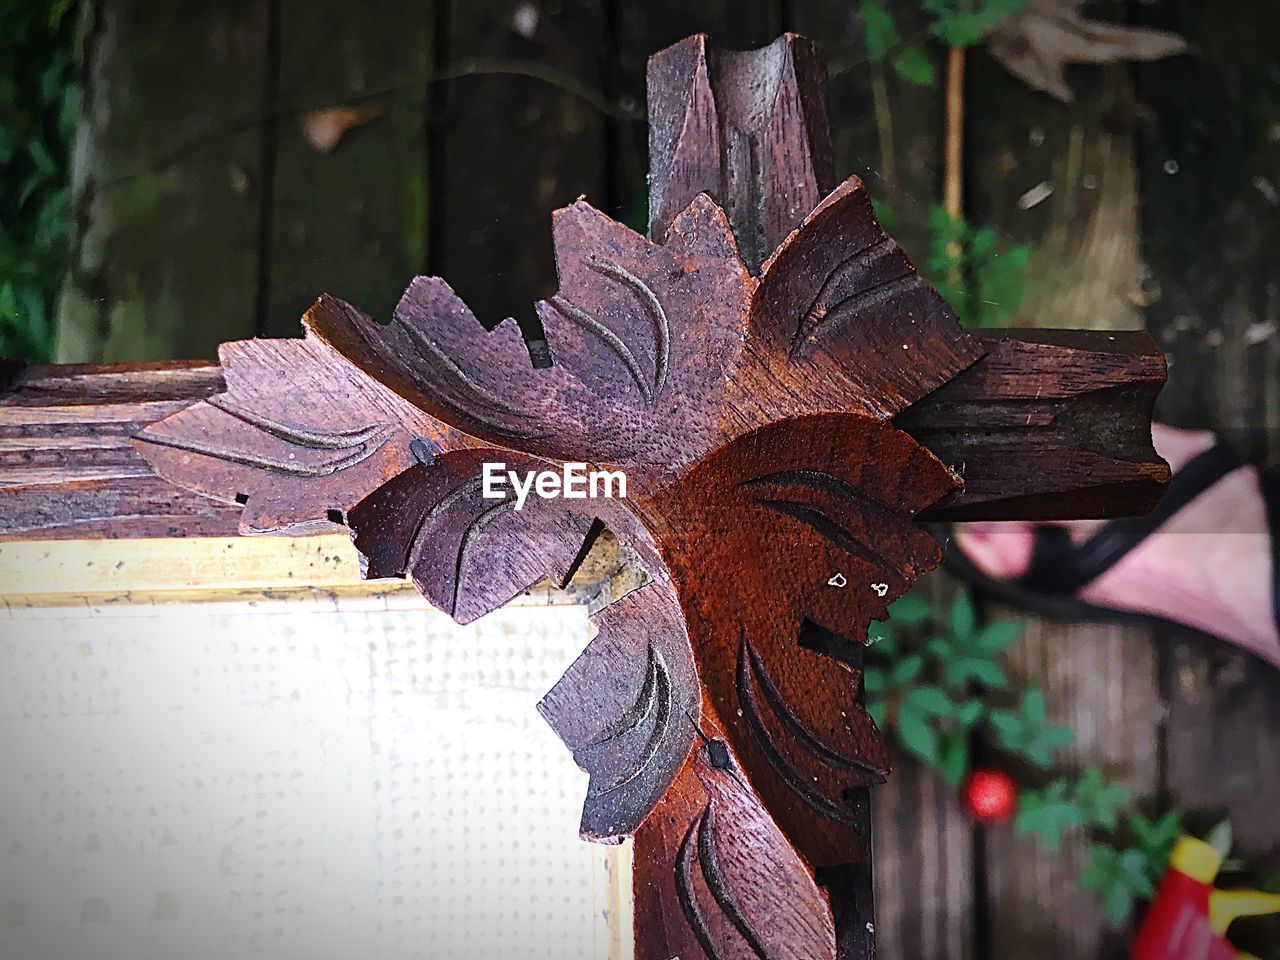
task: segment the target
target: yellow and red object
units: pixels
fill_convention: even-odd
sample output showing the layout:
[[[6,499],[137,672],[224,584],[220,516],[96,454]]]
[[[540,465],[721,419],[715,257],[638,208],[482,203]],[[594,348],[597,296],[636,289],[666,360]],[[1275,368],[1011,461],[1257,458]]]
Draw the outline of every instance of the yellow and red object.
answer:
[[[1246,890],[1218,890],[1213,885],[1223,861],[1222,855],[1206,842],[1184,835],[1175,846],[1167,871],[1140,928],[1131,952],[1131,960],[1256,960],[1252,955],[1236,950],[1226,938],[1227,928],[1239,917],[1280,913],[1280,895]]]

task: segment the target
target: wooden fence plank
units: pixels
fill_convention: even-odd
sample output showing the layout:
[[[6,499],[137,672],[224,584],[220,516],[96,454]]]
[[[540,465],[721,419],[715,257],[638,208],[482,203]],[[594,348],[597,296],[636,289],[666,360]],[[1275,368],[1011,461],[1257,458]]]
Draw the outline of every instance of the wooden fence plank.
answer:
[[[1158,296],[1147,311],[1152,330],[1170,356],[1170,379],[1157,410],[1162,419],[1181,425],[1212,428],[1273,465],[1280,463],[1280,291],[1274,253],[1280,246],[1280,149],[1275,137],[1275,105],[1280,102],[1280,80],[1273,67],[1280,53],[1280,34],[1263,26],[1275,11],[1253,0],[1233,0],[1208,7],[1190,0],[1167,0],[1139,11],[1144,23],[1187,35],[1198,55],[1139,67],[1137,73],[1147,122],[1141,134],[1140,173],[1144,201],[1142,241]],[[1167,791],[1172,801],[1201,812],[1208,822],[1222,814],[1230,816],[1237,834],[1236,854],[1254,861],[1280,856],[1280,823],[1274,811],[1280,791],[1280,674],[1237,651],[1175,631],[1162,631],[1164,687],[1170,703],[1165,742]],[[1280,942],[1280,922],[1273,920],[1248,926],[1254,938],[1240,943],[1259,951]]]
[[[435,117],[439,164],[434,182],[432,273],[445,277],[486,326],[512,315],[523,323],[534,321],[532,302],[555,291],[550,212],[584,194],[590,199],[604,193],[604,118],[597,100],[601,97],[600,56],[606,30],[599,6],[586,0],[571,0],[553,7],[515,0],[480,3],[455,0],[448,7],[448,28],[438,72],[447,79],[442,115]]]
[[[1274,65],[1280,54],[1280,37],[1274,29],[1259,28],[1275,10],[1255,0],[1232,0],[1209,7],[1191,0],[1165,0],[1142,10],[1146,24],[1184,33],[1200,54],[1141,66],[1138,71],[1145,118],[1140,153],[1143,202],[1142,243],[1158,295],[1147,312],[1150,327],[1170,356],[1170,379],[1158,411],[1168,423],[1219,429],[1257,453],[1269,452],[1273,464],[1280,462],[1280,288],[1274,255],[1280,243],[1280,148],[1275,135],[1275,108],[1280,88]]]
[[[788,27],[810,36],[825,50],[830,72],[829,94],[832,140],[837,180],[855,174],[864,179],[891,233],[918,264],[925,262],[929,249],[929,212],[940,200],[943,104],[941,87],[925,87],[905,81],[885,64],[870,61],[862,37],[863,27],[855,4],[824,2],[794,6]],[[942,76],[942,61],[926,37],[924,16],[918,3],[896,0],[883,5],[890,10],[903,35],[919,46]]]
[[[1139,257],[1133,92],[1125,67],[1085,68],[1069,74],[1076,99],[1069,105],[1023,86],[982,50],[970,52],[966,108],[968,218],[972,223],[997,227],[1006,243],[1030,242],[1034,250],[1019,314],[1045,326],[1133,329],[1143,325],[1139,307],[1145,269]],[[1061,760],[1066,771],[1099,765],[1108,778],[1131,787],[1137,797],[1154,798],[1159,792],[1158,738],[1162,715],[1156,652],[1148,630],[1089,625],[1063,626],[1029,618],[1025,637],[1012,654],[1017,674],[1044,687],[1052,721],[1071,725],[1078,743]],[[1103,960],[1127,957],[1127,932],[1109,929],[1096,895],[1079,887],[1079,875],[1089,861],[1089,838],[1079,831],[1066,839],[1060,852],[1048,852],[1034,840],[1003,830],[986,835],[987,890],[986,947],[992,956],[1052,956],[1066,960]],[[1090,15],[1124,15],[1122,2]]]
[[[86,4],[86,95],[73,166],[73,260],[60,309],[57,359],[67,362],[185,357],[211,358],[218,342],[253,334],[257,294],[259,234],[263,197],[261,117],[269,63],[269,0],[250,0],[234,4],[195,4],[166,0],[102,0]]]
[[[1054,624],[1032,618],[1010,657],[1015,684],[1033,680],[1045,690],[1051,723],[1069,725],[1076,733],[1076,743],[1059,757],[1061,770],[1077,772],[1091,766],[1099,767],[1109,781],[1130,787],[1139,798],[1155,796],[1159,774],[1158,728],[1162,711],[1157,684],[1156,654],[1146,629]],[[1121,960],[1128,957],[1128,932],[1109,929],[1096,894],[1079,887],[1079,875],[1089,862],[1088,837],[1080,831],[1067,835],[1059,852],[1048,852],[1034,838],[1016,837],[1010,827],[988,832],[985,841],[988,897],[986,923],[987,955],[994,957],[1052,957],[1056,960]]]
[[[433,54],[433,0],[377,0],[359,5],[331,0],[283,0],[277,134],[268,295],[264,334],[272,336],[298,336],[300,315],[323,292],[339,297],[380,319],[387,319],[411,278],[426,269],[428,174],[427,113]],[[322,152],[306,140],[303,127],[309,112],[337,107],[377,112],[344,136],[330,152]]]
[[[998,225],[1007,243],[1031,243],[1034,253],[1018,314],[1037,326],[1139,329],[1144,325],[1141,311],[1147,271],[1139,253],[1134,93],[1124,68],[1078,70],[1070,75],[1077,97],[1068,105],[1023,86],[982,49],[970,53],[968,116],[970,202],[966,212],[972,223]]]

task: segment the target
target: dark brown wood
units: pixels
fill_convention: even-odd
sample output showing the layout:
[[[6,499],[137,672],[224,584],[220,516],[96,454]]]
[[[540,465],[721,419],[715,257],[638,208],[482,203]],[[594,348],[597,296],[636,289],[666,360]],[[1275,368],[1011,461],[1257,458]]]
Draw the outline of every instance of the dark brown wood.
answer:
[[[700,33],[653,55],[648,66],[650,169],[650,236],[659,236],[700,191],[714,197],[732,220],[743,256],[753,273],[796,225],[813,210],[834,185],[827,114],[824,60],[810,40],[791,34],[780,36],[765,49],[742,52],[712,48]]]
[[[634,834],[638,957],[874,957],[868,788],[889,775],[890,756],[860,701],[861,654],[869,623],[942,559],[940,545],[914,522],[968,482],[973,495],[946,510],[1047,515],[1057,500],[1083,499],[1082,513],[1147,506],[1164,478],[1143,431],[1163,366],[1140,336],[1121,343],[1039,333],[983,340],[967,332],[876,220],[864,185],[853,177],[831,191],[820,60],[808,42],[789,36],[755,53],[717,54],[697,36],[654,58],[654,234],[647,239],[580,200],[552,218],[559,290],[536,305],[542,336],[527,340],[510,320],[489,331],[442,279],[415,279],[386,325],[333,298],[322,297],[304,318],[304,339],[224,344],[220,370],[80,372],[121,402],[110,469],[99,493],[163,482],[240,511],[242,533],[303,533],[348,526],[370,577],[409,576],[429,599],[461,621],[473,620],[546,576],[565,583],[606,527],[649,580],[599,617],[600,633],[540,707],[590,776],[582,833],[604,841]],[[583,462],[626,473],[626,497],[596,501],[485,496],[483,467],[496,461],[521,472]],[[72,438],[78,470],[92,465],[100,406],[66,417],[56,372],[27,372],[0,411],[21,430],[25,409]],[[58,476],[13,471],[5,530],[30,529]],[[74,506],[36,528],[82,529]],[[1034,454],[1040,487],[1024,476]]]
[[[1150,437],[1151,411],[1167,374],[1164,358],[1148,335],[1140,331],[992,330],[975,333],[988,352],[979,362],[899,417],[896,423],[923,443],[963,478],[963,486],[926,512],[927,519],[1062,519],[1095,518],[1142,514],[1155,506],[1169,478],[1169,467],[1155,454]]]
[[[222,504],[161,479],[135,449],[130,439],[148,425],[176,413],[225,389],[220,366],[201,362],[169,362],[152,364],[35,366],[11,370],[0,403],[0,532],[7,539],[224,536],[236,534],[240,507]]]
[[[928,519],[991,519],[1017,515],[1073,517],[1106,516],[1145,512],[1156,501],[1166,470],[1151,455],[1144,411],[1160,385],[1161,357],[1143,333],[1095,331],[1036,331],[1022,329],[975,332],[989,354],[898,418],[897,423],[963,476],[966,484],[924,514]],[[224,536],[236,533],[238,510],[205,501],[161,480],[126,440],[151,424],[223,389],[222,369],[213,364],[32,367],[16,376],[9,392],[0,396],[0,538],[103,536]],[[299,357],[310,356],[302,346],[247,344],[230,350],[229,357],[249,357],[293,348]],[[126,479],[131,483],[112,492],[113,512],[103,513],[103,489]],[[306,425],[305,408],[284,397],[296,425]],[[240,489],[216,492],[205,482],[204,490],[232,505]],[[1058,458],[1046,463],[1041,444],[1050,444]],[[276,364],[278,376],[300,377]],[[528,354],[523,344],[515,344],[517,359]]]

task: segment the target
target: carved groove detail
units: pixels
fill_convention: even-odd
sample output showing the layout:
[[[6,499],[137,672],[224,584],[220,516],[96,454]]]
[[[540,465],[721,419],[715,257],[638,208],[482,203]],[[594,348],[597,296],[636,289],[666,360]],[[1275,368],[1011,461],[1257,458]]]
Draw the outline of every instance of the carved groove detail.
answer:
[[[819,509],[808,505],[786,500],[772,499],[760,499],[758,503],[777,512],[790,517],[809,527],[825,539],[852,555],[878,568],[892,570],[892,564],[885,556],[854,538],[845,528]]]
[[[613,782],[598,786],[593,781],[588,792],[590,797],[602,796],[615,792],[640,777],[657,754],[666,736],[672,709],[672,695],[670,675],[666,664],[660,652],[650,643],[648,664],[644,683],[634,703],[623,716],[579,752],[574,759],[580,759],[590,752],[607,746],[642,726],[652,718],[653,727],[648,736],[633,769]]]
[[[604,342],[616,354],[626,367],[641,393],[646,405],[652,405],[654,398],[653,390],[640,367],[638,360],[627,345],[610,329],[586,311],[557,294],[546,301],[551,305],[563,316],[585,331],[589,332]]]
[[[488,411],[465,408],[459,408],[458,404],[449,402],[438,390],[434,396],[459,412],[480,421],[505,436],[531,439],[544,435],[532,428],[511,426],[493,418],[496,416],[525,420],[527,414],[479,384],[429,336],[411,324],[402,324],[415,350],[424,362],[437,370],[441,367],[468,396],[482,407],[489,407]]]
[[[389,425],[373,425],[357,430],[325,434],[288,424],[237,408],[218,396],[204,401],[209,405],[255,428],[299,447],[317,450],[349,451],[341,456],[319,463],[310,464],[259,454],[239,452],[218,444],[206,443],[193,437],[163,437],[144,429],[135,434],[135,438],[146,443],[219,459],[292,477],[317,478],[328,476],[363,462],[375,454],[391,437],[393,430]]]
[[[820,741],[801,723],[785,700],[759,655],[744,635],[741,646],[739,671],[743,670],[740,659],[744,656],[749,660],[751,675],[759,685],[769,706],[782,724],[806,749],[825,764],[836,769],[857,773],[871,782],[885,782],[888,771],[877,768],[866,761],[849,757],[834,750]]]
[[[722,954],[712,938],[709,926],[698,901],[693,879],[695,852],[698,869],[709,891],[724,914],[759,960],[770,960],[770,956],[757,933],[752,929],[728,884],[718,862],[714,837],[716,812],[714,801],[709,801],[690,825],[682,841],[676,864],[676,881],[679,900],[686,918],[710,960],[721,960]]]
[[[585,261],[588,267],[599,273],[612,278],[634,293],[650,314],[655,330],[655,372],[650,404],[660,396],[666,384],[670,360],[671,326],[666,312],[653,289],[640,278],[621,265],[590,256]]]
[[[765,725],[752,683],[753,670],[748,651],[748,643],[744,636],[739,652],[737,672],[737,693],[748,728],[763,754],[782,780],[816,813],[856,830],[857,823],[852,811],[838,806],[813,789],[806,777],[788,761]]]
[[[451,491],[437,503],[424,513],[418,522],[415,530],[410,539],[410,546],[401,569],[411,572],[421,561],[425,553],[432,545],[430,535],[431,526],[459,501],[481,489],[483,482],[483,477],[475,477]]]
[[[463,576],[463,570],[470,549],[489,525],[505,514],[514,510],[515,500],[507,499],[484,510],[468,524],[459,543],[453,584],[451,613],[457,610],[459,594]]]
[[[910,264],[900,253],[897,243],[887,237],[841,260],[826,278],[798,326],[790,351],[791,360],[797,359],[816,341],[849,318],[908,292],[922,283]],[[870,279],[877,268],[892,271],[891,275]]]

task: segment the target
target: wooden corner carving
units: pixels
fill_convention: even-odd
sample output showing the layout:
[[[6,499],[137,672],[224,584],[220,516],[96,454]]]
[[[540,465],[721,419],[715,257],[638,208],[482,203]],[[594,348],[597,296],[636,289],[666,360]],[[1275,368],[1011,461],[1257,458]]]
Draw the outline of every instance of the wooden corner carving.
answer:
[[[567,584],[601,530],[611,529],[649,581],[595,615],[598,634],[538,707],[590,776],[581,834],[604,843],[634,835],[637,956],[647,959],[873,957],[868,788],[890,775],[890,755],[860,700],[861,657],[869,623],[942,559],[940,544],[916,524],[920,517],[1109,514],[1149,508],[1168,473],[1149,446],[1150,403],[1164,378],[1158,351],[1140,336],[969,334],[878,223],[861,181],[833,184],[821,59],[809,41],[787,35],[759,52],[721,53],[696,36],[654,56],[649,69],[653,176],[649,239],[580,201],[552,217],[560,290],[536,306],[545,336],[527,343],[510,319],[488,332],[443,279],[416,278],[387,324],[326,296],[305,315],[303,340],[227,343],[219,355],[226,387],[137,426],[132,444],[162,481],[241,508],[241,532],[298,534],[348,527],[370,577],[409,577],[432,602],[463,623],[486,614],[544,577]],[[625,496],[551,499],[486,482],[486,463],[523,475],[578,464],[625,479]],[[1027,470],[1048,449],[1054,465]]]

